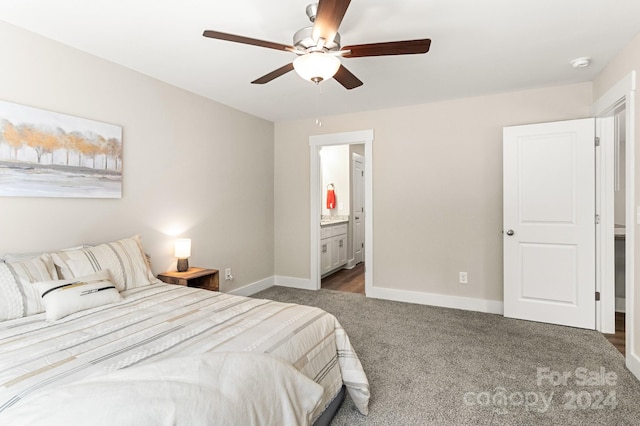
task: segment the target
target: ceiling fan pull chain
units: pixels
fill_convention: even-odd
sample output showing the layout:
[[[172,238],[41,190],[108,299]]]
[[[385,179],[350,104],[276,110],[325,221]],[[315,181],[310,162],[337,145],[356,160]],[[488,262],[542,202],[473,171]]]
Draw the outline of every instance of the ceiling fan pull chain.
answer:
[[[317,89],[317,94],[315,104],[316,114],[316,118],[315,123],[318,127],[322,127],[322,123],[320,119],[319,118],[319,106],[320,98],[322,94],[322,85],[318,84],[316,84]]]

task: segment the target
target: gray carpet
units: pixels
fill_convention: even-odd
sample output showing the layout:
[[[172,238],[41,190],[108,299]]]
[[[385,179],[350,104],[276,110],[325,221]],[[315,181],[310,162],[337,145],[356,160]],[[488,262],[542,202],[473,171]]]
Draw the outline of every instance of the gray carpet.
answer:
[[[623,356],[598,332],[503,318],[502,316],[365,298],[361,295],[328,290],[310,291],[278,287],[272,287],[252,297],[317,306],[335,315],[346,330],[369,378],[371,389],[370,413],[367,417],[359,415],[348,395],[331,425],[422,425],[433,424],[456,425],[640,425],[640,384],[625,367]],[[563,380],[564,371],[571,375]]]

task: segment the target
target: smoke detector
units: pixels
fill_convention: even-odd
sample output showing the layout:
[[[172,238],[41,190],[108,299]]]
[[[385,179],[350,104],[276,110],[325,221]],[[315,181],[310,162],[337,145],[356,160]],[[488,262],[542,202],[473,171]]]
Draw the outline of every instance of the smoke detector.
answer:
[[[579,69],[580,68],[585,68],[589,66],[591,62],[591,58],[587,57],[581,57],[576,59],[575,59],[570,62],[573,68]]]

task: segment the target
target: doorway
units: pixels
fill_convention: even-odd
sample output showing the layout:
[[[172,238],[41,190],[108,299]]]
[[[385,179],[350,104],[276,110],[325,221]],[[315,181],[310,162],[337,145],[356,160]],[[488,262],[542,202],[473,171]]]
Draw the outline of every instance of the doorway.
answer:
[[[595,141],[597,156],[595,164],[597,168],[596,177],[595,227],[596,225],[595,298],[599,301],[595,305],[595,329],[603,333],[613,333],[615,329],[616,294],[615,283],[615,251],[614,240],[616,220],[614,194],[616,172],[624,177],[624,189],[620,195],[624,197],[624,219],[619,213],[618,220],[623,221],[625,238],[624,255],[624,339],[626,366],[636,377],[640,378],[640,357],[636,350],[634,335],[634,318],[636,313],[634,279],[635,275],[634,258],[636,209],[635,194],[635,146],[634,142],[635,92],[635,72],[631,72],[614,86],[593,104],[591,112],[596,119],[596,136]],[[617,130],[619,138],[624,138],[624,147],[619,143],[618,155],[624,150],[624,159],[616,171],[615,162],[615,136]],[[505,228],[506,238],[514,236],[515,232]],[[505,289],[505,315],[507,312],[508,297]],[[538,270],[532,270],[534,278],[542,276]],[[534,292],[530,292],[531,298],[537,296]],[[534,255],[536,248],[532,245]],[[505,287],[507,277],[505,271]]]
[[[606,148],[603,152],[615,157],[614,140],[616,127],[615,116],[620,113],[619,118],[624,121],[617,128],[624,133],[624,173],[624,226],[625,237],[624,256],[625,261],[624,270],[624,303],[625,307],[624,320],[624,341],[626,366],[636,377],[640,378],[640,356],[636,352],[634,335],[635,303],[635,269],[634,265],[636,208],[635,191],[635,122],[635,71],[632,71],[611,88],[593,104],[591,112],[604,126],[600,126],[602,131],[598,135]],[[602,238],[609,238],[611,242],[607,245],[602,244],[603,252],[599,258],[598,287],[607,301],[599,307],[601,323],[597,329],[605,333],[613,333],[615,329],[615,250],[612,236],[607,232]],[[604,172],[600,174],[609,180],[599,188],[605,189],[599,203],[600,212],[607,223],[607,228],[613,228],[615,224],[615,213],[613,189],[615,172],[613,160],[601,162]],[[609,193],[604,193],[608,189]]]
[[[373,237],[372,226],[373,222],[372,157],[373,129],[353,132],[313,136],[309,137],[310,151],[310,272],[311,289],[321,289],[322,266],[328,261],[321,256],[328,256],[329,249],[325,252],[325,245],[321,242],[329,238],[338,237],[335,241],[331,240],[326,241],[341,250],[339,234],[343,231],[322,231],[321,224],[323,203],[326,207],[326,199],[324,195],[332,187],[323,186],[322,175],[322,163],[321,148],[326,147],[344,145],[350,146],[351,155],[356,148],[351,146],[361,145],[364,150],[364,168],[363,172],[364,184],[364,219],[363,223],[366,248],[363,252],[364,258],[364,265],[361,266],[364,271],[364,289],[365,295],[373,286]],[[356,266],[353,261],[353,247],[351,246],[347,252],[351,254],[346,264]],[[353,224],[345,231],[349,237],[346,241],[353,243],[354,239],[349,230],[353,231]],[[355,215],[349,214],[348,222],[354,221]],[[336,197],[334,206],[340,208],[340,202]],[[360,225],[362,227],[362,217],[359,217]],[[334,258],[334,253],[332,249],[330,253]],[[349,206],[353,204],[349,198]],[[346,210],[344,204],[342,210]]]
[[[599,241],[598,245],[600,290],[603,295],[603,303],[600,307],[601,324],[599,329],[610,342],[625,356],[627,351],[627,325],[631,326],[627,312],[627,267],[627,263],[633,263],[633,258],[629,258],[627,235],[627,229],[633,226],[632,215],[629,215],[627,189],[628,167],[632,168],[626,158],[629,153],[627,146],[627,105],[625,101],[619,101],[598,118],[601,155],[598,164],[600,178],[597,184],[599,213],[603,217],[598,237]]]
[[[356,293],[365,294],[364,263],[365,244],[364,235],[364,200],[364,144],[342,145],[322,146],[320,152],[322,190],[321,197],[321,240],[320,244],[321,256],[321,288]]]

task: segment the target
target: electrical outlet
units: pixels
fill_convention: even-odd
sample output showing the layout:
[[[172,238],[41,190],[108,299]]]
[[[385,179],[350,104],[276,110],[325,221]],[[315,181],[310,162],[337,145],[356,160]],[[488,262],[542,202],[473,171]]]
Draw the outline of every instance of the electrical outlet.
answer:
[[[468,282],[468,277],[467,272],[459,272],[459,283],[462,284],[467,284]]]
[[[231,268],[226,268],[225,271],[225,280],[233,280],[233,277],[231,272]]]

